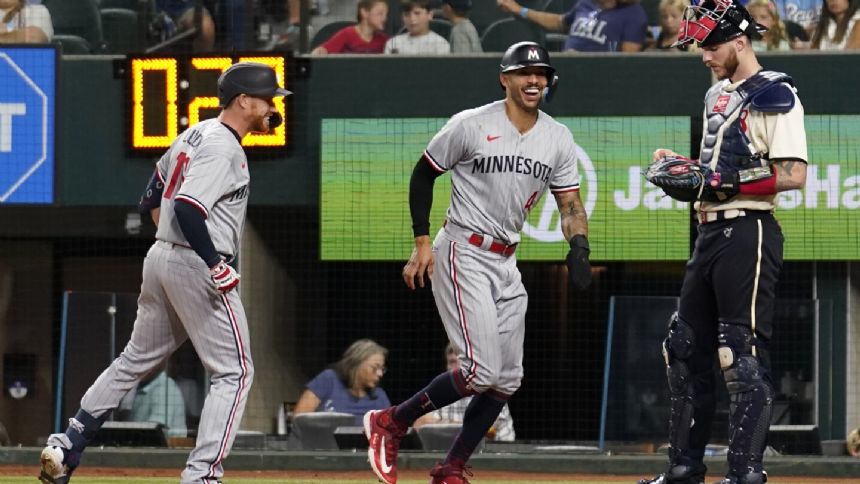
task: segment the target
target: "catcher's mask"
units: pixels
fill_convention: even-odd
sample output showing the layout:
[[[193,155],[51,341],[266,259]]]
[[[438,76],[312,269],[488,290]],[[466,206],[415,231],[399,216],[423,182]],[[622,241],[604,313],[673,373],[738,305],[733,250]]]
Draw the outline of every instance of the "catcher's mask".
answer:
[[[702,0],[701,4],[686,6],[680,24],[678,39],[673,45],[678,46],[692,42],[696,42],[703,47],[719,44],[733,39],[745,34],[754,39],[760,38],[760,34],[766,32],[767,28],[755,22],[745,8],[731,0]]]
[[[544,67],[547,80],[547,87],[542,95],[546,101],[550,101],[558,83],[558,77],[555,73],[555,69],[551,64],[548,52],[544,47],[534,42],[525,41],[513,44],[506,51],[502,57],[500,65],[500,73],[510,72],[532,66]]]

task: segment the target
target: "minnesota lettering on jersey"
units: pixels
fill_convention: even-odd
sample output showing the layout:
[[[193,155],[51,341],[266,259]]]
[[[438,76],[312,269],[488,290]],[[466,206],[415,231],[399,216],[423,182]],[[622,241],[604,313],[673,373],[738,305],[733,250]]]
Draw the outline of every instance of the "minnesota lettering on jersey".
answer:
[[[511,172],[520,174],[529,175],[546,183],[549,181],[552,171],[552,167],[535,160],[521,156],[513,155],[505,155],[503,156],[497,156],[474,158],[472,166],[472,173],[479,173],[483,174],[492,173],[502,173]]]

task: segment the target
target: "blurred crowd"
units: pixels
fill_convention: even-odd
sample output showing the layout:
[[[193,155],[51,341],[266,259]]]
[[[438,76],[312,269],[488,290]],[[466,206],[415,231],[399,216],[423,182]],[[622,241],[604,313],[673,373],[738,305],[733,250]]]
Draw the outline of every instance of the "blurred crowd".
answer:
[[[398,55],[436,55],[499,51],[517,40],[539,41],[553,51],[613,52],[682,51],[690,47],[674,45],[689,0],[0,0],[0,43],[58,43],[66,54],[184,51],[247,51],[270,50],[317,54],[370,53]],[[746,6],[756,21],[770,29],[752,44],[757,51],[818,50],[841,50],[860,49],[860,0],[735,0]]]

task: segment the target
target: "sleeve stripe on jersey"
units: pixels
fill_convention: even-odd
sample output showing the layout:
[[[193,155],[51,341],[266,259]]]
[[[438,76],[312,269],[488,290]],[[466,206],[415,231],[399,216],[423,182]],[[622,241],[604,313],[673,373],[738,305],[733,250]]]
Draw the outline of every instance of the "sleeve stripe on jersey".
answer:
[[[433,169],[438,172],[443,173],[448,171],[438,163],[435,160],[429,152],[425,150],[423,156],[428,162]]]
[[[193,206],[197,208],[202,214],[204,218],[208,218],[208,211],[205,206],[205,205],[193,198],[189,196],[184,194],[180,194],[175,197],[175,201],[182,201],[188,203]]]
[[[550,191],[553,193],[561,193],[574,191],[578,191],[580,188],[580,184],[575,184],[573,185],[562,186],[556,187],[550,186]]]
[[[156,168],[155,172],[160,182],[164,185],[165,183],[164,177],[162,175],[159,168]]]

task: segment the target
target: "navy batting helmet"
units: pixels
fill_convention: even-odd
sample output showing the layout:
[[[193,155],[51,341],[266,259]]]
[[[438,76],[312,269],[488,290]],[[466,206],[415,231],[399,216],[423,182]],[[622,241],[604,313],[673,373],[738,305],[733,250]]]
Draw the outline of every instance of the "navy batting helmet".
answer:
[[[286,96],[292,94],[291,91],[281,88],[278,84],[275,71],[269,66],[261,63],[247,62],[240,62],[231,66],[222,73],[218,80],[218,92],[220,107],[226,107],[232,99],[240,94],[244,94],[257,97],[265,97]]]
[[[544,93],[545,100],[550,101],[558,82],[558,77],[555,73],[555,69],[551,64],[548,52],[544,47],[534,42],[525,41],[511,45],[502,56],[500,67],[502,73],[510,72],[532,66],[543,67],[545,70],[548,85]]]
[[[695,41],[701,46],[707,46],[716,45],[733,39],[745,34],[754,39],[759,38],[761,33],[766,32],[767,28],[755,22],[747,10],[740,4],[732,0],[702,0],[700,4],[687,6],[681,20],[678,39],[675,45],[682,45]]]

